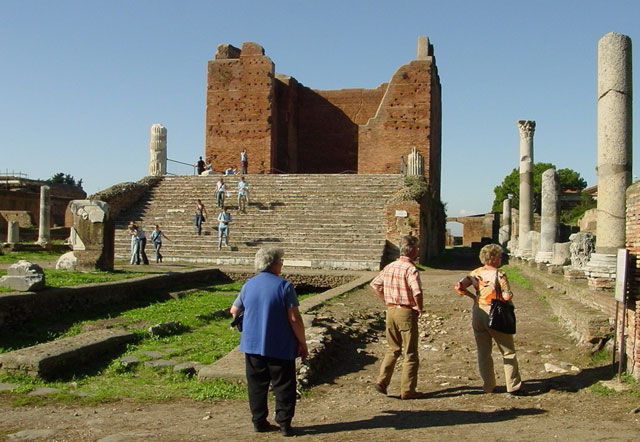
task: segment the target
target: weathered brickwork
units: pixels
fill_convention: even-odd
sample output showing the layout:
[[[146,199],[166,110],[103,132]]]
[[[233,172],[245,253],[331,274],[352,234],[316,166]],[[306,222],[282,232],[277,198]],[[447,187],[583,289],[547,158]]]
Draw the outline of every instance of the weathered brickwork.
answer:
[[[440,195],[441,131],[441,114],[440,83],[432,47],[428,46],[427,56],[402,66],[393,74],[390,82],[373,89],[314,90],[304,86],[293,78],[275,73],[273,63],[257,43],[244,43],[241,50],[227,44],[219,46],[215,59],[208,62],[205,158],[213,162],[215,172],[239,163],[239,153],[244,148],[248,149],[249,173],[334,173],[345,172],[368,173],[400,173],[400,157],[406,158],[414,146],[425,159],[425,177],[439,199]]]
[[[440,130],[441,112],[439,79],[433,57],[428,60],[414,60],[398,69],[393,75],[376,115],[366,124],[359,127],[359,145],[358,172],[363,173],[398,173],[400,155],[406,158],[414,145],[425,160],[425,176],[437,195],[440,195]]]
[[[627,370],[632,371],[635,378],[640,378],[640,259],[637,258],[640,256],[640,183],[636,182],[627,189],[626,236],[626,247],[629,251],[633,270],[629,276],[630,283],[629,298],[626,309],[620,313],[619,320],[625,315],[626,326],[624,331],[626,336]]]
[[[219,171],[231,166],[240,167],[240,150],[247,148],[249,163],[249,173],[263,173],[271,171],[273,158],[272,139],[275,135],[273,130],[275,102],[274,98],[274,64],[264,53],[264,49],[255,43],[244,43],[241,51],[229,45],[219,45],[216,59],[208,62],[205,150],[206,159],[212,162],[215,171]]]

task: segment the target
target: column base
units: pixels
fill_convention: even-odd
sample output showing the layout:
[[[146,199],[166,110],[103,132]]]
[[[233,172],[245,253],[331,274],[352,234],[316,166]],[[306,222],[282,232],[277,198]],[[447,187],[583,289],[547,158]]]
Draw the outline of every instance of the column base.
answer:
[[[548,263],[552,261],[553,257],[553,252],[549,251],[549,252],[538,251],[536,254],[535,259],[536,263]]]
[[[589,286],[595,289],[612,289],[615,285],[617,266],[617,256],[613,254],[592,253],[589,262],[585,268],[585,273],[587,276]]]

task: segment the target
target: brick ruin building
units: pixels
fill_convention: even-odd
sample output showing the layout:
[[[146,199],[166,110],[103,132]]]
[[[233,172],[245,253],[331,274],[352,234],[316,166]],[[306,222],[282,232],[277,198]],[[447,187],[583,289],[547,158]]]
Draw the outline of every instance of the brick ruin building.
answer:
[[[292,77],[275,73],[274,64],[259,44],[245,41],[240,49],[228,44],[219,44],[214,60],[208,61],[206,113],[205,159],[212,162],[215,171],[231,166],[239,166],[240,151],[246,148],[249,162],[248,173],[400,173],[401,156],[406,159],[414,146],[424,158],[424,174],[436,200],[440,201],[441,132],[441,87],[432,46],[426,37],[419,37],[417,58],[398,68],[389,81],[373,89],[316,90],[305,86]]]

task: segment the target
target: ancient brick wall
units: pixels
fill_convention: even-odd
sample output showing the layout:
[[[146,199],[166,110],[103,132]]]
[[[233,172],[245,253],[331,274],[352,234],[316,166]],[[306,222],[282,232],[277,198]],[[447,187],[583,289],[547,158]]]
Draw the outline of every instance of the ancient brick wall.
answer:
[[[632,372],[636,378],[640,378],[640,259],[637,258],[640,256],[640,182],[636,182],[627,189],[626,236],[626,247],[631,257],[631,270],[628,275],[629,279],[629,298],[627,302],[627,308],[620,312],[619,321],[621,321],[623,314],[627,325],[624,331],[626,338],[627,371]]]
[[[240,149],[246,148],[249,156],[249,173],[335,173],[348,171],[360,173],[400,173],[400,156],[406,157],[414,146],[424,158],[425,175],[436,197],[440,199],[441,119],[440,83],[432,49],[429,45],[429,55],[400,67],[393,75],[391,81],[374,89],[312,90],[287,75],[275,74],[273,64],[257,43],[244,43],[241,50],[227,44],[219,46],[215,59],[208,62],[205,158],[214,163],[214,171],[220,171],[231,165],[238,165]]]
[[[359,128],[359,148],[358,173],[399,173],[400,155],[406,159],[414,146],[424,158],[425,177],[436,193],[436,197],[440,198],[440,119],[439,78],[432,56],[425,60],[414,60],[398,69],[393,75],[380,106],[374,118]]]
[[[265,56],[263,48],[257,43],[244,43],[241,50],[228,45],[219,45],[215,60],[208,62],[205,149],[205,159],[212,162],[214,171],[219,172],[230,166],[240,167],[240,151],[245,147],[248,155],[248,173],[271,173],[273,156],[272,146],[275,135],[273,131],[275,102],[273,98],[274,66],[271,60]]]

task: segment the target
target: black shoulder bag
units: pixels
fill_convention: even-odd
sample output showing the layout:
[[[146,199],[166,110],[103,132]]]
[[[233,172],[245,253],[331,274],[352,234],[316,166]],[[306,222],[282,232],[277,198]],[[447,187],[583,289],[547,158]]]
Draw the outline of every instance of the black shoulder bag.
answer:
[[[510,303],[503,300],[502,295],[502,291],[498,275],[498,270],[496,270],[495,286],[496,298],[491,300],[491,305],[489,313],[489,327],[494,330],[508,334],[516,334],[516,319],[514,310],[514,306]]]

